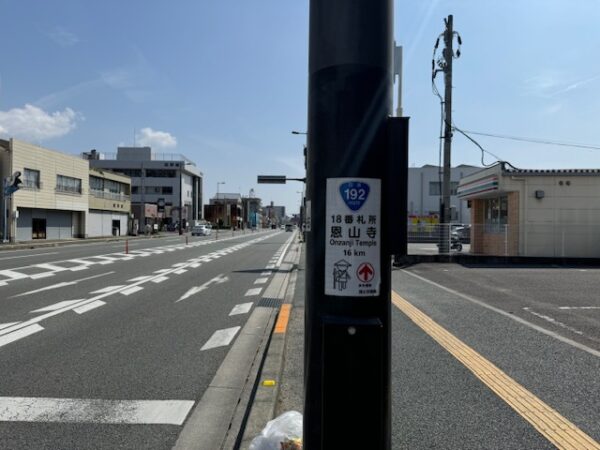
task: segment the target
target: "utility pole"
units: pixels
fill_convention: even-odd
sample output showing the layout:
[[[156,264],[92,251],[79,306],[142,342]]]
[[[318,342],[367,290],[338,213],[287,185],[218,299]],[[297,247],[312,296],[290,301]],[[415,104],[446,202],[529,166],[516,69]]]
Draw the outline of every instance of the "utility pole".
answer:
[[[303,444],[307,450],[351,449],[389,450],[391,446],[391,347],[390,320],[392,255],[399,252],[397,226],[400,221],[406,222],[406,211],[396,206],[403,195],[398,168],[400,155],[407,153],[408,119],[392,117],[393,0],[310,0],[310,8],[306,212],[310,225],[306,233],[305,389]]]
[[[450,253],[450,232],[451,212],[451,152],[452,130],[452,67],[454,55],[453,48],[453,40],[454,36],[453,27],[453,16],[449,15],[445,21],[446,28],[443,35],[445,47],[443,51],[444,67],[445,92],[444,97],[444,137],[443,160],[442,200],[441,209],[441,216],[440,221],[442,228],[441,239],[439,247],[439,252],[445,254]]]

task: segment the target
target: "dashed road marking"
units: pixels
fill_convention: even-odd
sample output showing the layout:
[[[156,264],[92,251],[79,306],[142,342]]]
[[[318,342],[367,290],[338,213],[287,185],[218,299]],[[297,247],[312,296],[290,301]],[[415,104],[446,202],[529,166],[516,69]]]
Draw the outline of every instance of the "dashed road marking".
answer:
[[[187,272],[187,269],[179,269],[173,272],[174,273],[178,275],[180,275]]]
[[[160,277],[152,279],[151,281],[156,284],[161,283],[169,279],[167,276],[160,276]]]
[[[254,284],[264,284],[268,281],[268,277],[263,277],[261,278],[257,278],[254,282]]]
[[[236,304],[229,314],[229,316],[244,314],[248,313],[252,307],[253,303],[254,302],[247,302],[249,303]]]
[[[129,288],[121,291],[120,292],[120,293],[126,296],[128,296],[135,293],[145,289],[139,286],[133,286]]]
[[[54,311],[62,308],[66,306],[72,305],[76,303],[80,302],[84,299],[78,299],[74,300],[68,300],[59,302],[48,306],[31,311],[29,312],[32,313],[38,313],[43,312]]]
[[[0,336],[0,347],[16,341],[20,339],[24,338],[38,332],[44,330],[44,328],[38,324],[33,324],[16,330],[7,334]]]
[[[262,290],[262,288],[250,288],[245,294],[245,296],[255,296],[260,294]]]
[[[92,294],[100,294],[109,292],[117,290],[122,288],[126,286],[124,285],[112,285],[114,286],[109,286],[90,292]]]
[[[229,328],[216,331],[211,337],[204,345],[201,349],[201,351],[208,350],[213,348],[225,346],[229,345],[241,327],[237,326],[235,327]]]
[[[86,304],[82,306],[75,308],[72,310],[78,314],[82,314],[89,311],[105,305],[106,303],[100,300],[98,300],[91,303]]]

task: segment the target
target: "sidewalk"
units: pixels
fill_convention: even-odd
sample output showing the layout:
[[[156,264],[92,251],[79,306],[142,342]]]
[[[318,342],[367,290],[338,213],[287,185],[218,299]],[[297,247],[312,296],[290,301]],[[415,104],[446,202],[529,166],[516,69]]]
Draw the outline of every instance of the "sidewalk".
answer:
[[[302,413],[304,400],[303,396],[304,332],[304,303],[305,269],[304,245],[300,244],[297,248],[301,255],[290,255],[289,262],[293,263],[293,258],[297,261],[289,282],[285,297],[278,316],[259,377],[255,394],[248,412],[248,417],[239,449],[247,450],[253,438],[259,435],[269,420],[287,411],[297,411]]]

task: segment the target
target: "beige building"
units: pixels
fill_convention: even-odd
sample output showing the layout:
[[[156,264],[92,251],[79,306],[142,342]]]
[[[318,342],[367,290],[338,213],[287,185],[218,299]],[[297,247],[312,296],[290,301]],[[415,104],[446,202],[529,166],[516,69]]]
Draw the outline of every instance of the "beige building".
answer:
[[[0,166],[3,179],[17,171],[21,172],[22,185],[20,190],[14,193],[8,203],[8,235],[11,241],[23,241],[35,239],[61,239],[86,236],[86,228],[88,212],[89,167],[88,162],[80,158],[55,151],[14,139],[0,141]]]
[[[131,178],[127,176],[106,170],[89,168],[89,211],[87,225],[87,233],[89,237],[117,235],[125,235],[129,233],[131,225]]]
[[[469,201],[471,212],[471,253],[482,254],[516,256],[571,257],[600,257],[600,170],[592,169],[550,170],[521,170],[504,163],[500,163],[462,178],[458,187],[458,197]]]

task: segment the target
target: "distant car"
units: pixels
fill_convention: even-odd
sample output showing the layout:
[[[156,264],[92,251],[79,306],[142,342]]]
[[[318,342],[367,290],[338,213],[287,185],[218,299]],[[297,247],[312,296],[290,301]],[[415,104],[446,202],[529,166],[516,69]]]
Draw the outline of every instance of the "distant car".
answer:
[[[209,236],[211,233],[211,226],[206,224],[199,224],[201,225],[196,225],[192,228],[191,232],[192,236]]]
[[[288,232],[292,232],[293,230],[293,224],[286,224],[285,227],[285,231]]]

